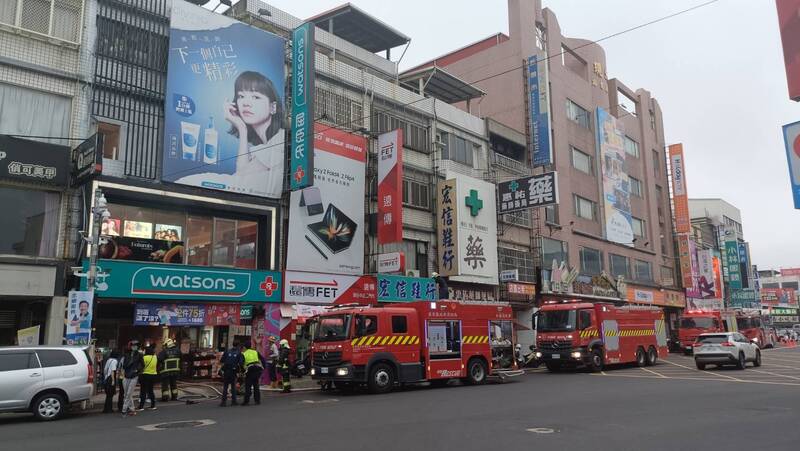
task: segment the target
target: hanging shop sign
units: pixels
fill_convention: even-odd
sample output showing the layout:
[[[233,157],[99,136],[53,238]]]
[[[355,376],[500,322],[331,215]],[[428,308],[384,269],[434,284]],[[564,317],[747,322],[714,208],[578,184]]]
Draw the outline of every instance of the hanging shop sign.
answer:
[[[535,285],[531,284],[519,283],[515,283],[511,282],[513,283],[508,283],[506,287],[509,294],[512,294],[528,296],[535,296],[536,292]]]
[[[372,276],[355,276],[319,273],[292,271],[286,271],[285,280],[284,301],[289,303],[312,304],[344,304],[348,303],[375,304],[376,298],[377,280]]]
[[[239,312],[239,316],[240,320],[247,320],[252,319],[253,315],[254,306],[251,304],[242,304],[240,307]]]
[[[731,290],[729,305],[732,308],[759,308],[759,293],[754,289],[745,288],[740,290]]]
[[[353,275],[363,274],[364,249],[364,203],[367,142],[364,137],[344,132],[318,123],[314,140],[315,169],[313,186],[291,193],[289,211],[288,253],[286,267],[290,270]]]
[[[449,299],[453,300],[468,301],[493,302],[497,300],[494,287],[485,285],[469,283],[463,283],[450,280],[448,283],[449,295]]]
[[[558,180],[556,172],[549,172],[544,174],[531,176],[513,180],[508,182],[504,182],[497,185],[499,202],[498,205],[498,213],[503,214],[539,207],[558,204],[559,200],[558,193]]]
[[[103,136],[100,132],[85,140],[79,145],[71,151],[71,158],[72,170],[71,187],[79,186],[85,183],[93,177],[102,173]]]
[[[692,259],[691,254],[692,248],[690,244],[690,238],[686,233],[677,235],[679,260],[682,281],[682,285],[690,296],[693,289],[695,279],[692,270]]]
[[[715,283],[713,267],[713,251],[709,249],[704,250],[697,250],[697,257],[699,273],[698,274],[698,281],[697,285],[699,290],[700,298],[708,299],[721,298],[721,296],[718,296],[717,289]]]
[[[728,283],[731,290],[737,290],[742,288],[742,281],[740,269],[738,242],[736,242],[735,234],[725,241],[725,258],[728,277]]]
[[[795,290],[791,288],[761,288],[760,295],[761,304],[769,306],[797,306],[798,303]]]
[[[70,151],[68,147],[14,137],[6,135],[0,135],[0,179],[7,179],[62,187],[66,187],[70,170]]]
[[[169,47],[164,116],[164,144],[162,179],[168,182],[215,190],[268,198],[280,198],[284,187],[285,146],[284,101],[286,80],[285,63],[285,40],[278,36],[212,11],[181,1],[172,2],[169,36]]]
[[[290,186],[292,191],[302,189],[315,184],[315,159],[313,143],[315,84],[315,26],[314,22],[307,22],[292,30],[292,101],[291,124],[292,129],[290,150],[291,154],[290,173]]]
[[[438,300],[438,295],[437,285],[433,278],[419,278],[402,276],[382,275],[378,275],[378,302],[407,302],[423,300]]]
[[[378,254],[378,273],[403,273],[405,270],[405,256],[403,252],[391,252],[391,253]]]
[[[511,270],[504,270],[500,272],[500,282],[510,282],[519,280],[519,269],[513,269]]]
[[[684,154],[682,144],[673,144],[668,147],[668,151],[671,165],[671,173],[673,188],[673,202],[675,214],[675,225],[677,233],[691,233],[691,228],[688,201],[688,194],[686,182],[685,165]]]
[[[384,244],[402,242],[403,202],[403,129],[397,129],[378,136],[378,159],[377,163],[378,171],[378,244]]]
[[[104,298],[181,300],[194,300],[240,302],[281,302],[282,277],[280,272],[270,271],[257,271],[165,264],[153,264],[108,260],[101,260],[97,263],[98,273],[95,285],[96,296]],[[88,271],[88,260],[84,260],[83,268]]]

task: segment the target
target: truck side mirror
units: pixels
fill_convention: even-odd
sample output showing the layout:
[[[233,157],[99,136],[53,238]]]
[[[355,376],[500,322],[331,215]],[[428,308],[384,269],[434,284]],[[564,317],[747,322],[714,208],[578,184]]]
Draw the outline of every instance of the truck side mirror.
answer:
[[[539,312],[537,312],[532,315],[532,330],[535,331],[537,330],[537,321],[539,316],[540,316]]]

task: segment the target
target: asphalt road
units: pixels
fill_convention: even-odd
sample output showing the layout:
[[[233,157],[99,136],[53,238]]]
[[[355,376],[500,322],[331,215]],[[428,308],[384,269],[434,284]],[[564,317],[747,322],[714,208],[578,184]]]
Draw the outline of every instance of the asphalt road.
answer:
[[[796,449],[800,439],[800,348],[765,350],[763,367],[743,370],[725,369],[697,372],[690,357],[672,355],[652,368],[615,367],[599,374],[581,373],[550,374],[542,369],[510,382],[474,387],[454,385],[443,388],[418,387],[383,395],[305,392],[286,395],[266,394],[260,406],[219,408],[214,401],[194,405],[162,404],[157,412],[144,411],[134,418],[122,418],[117,414],[73,415],[55,423],[38,423],[27,417],[0,416],[0,448],[10,450],[183,450],[315,449],[326,450],[546,450],[591,449],[612,450],[676,450],[680,449],[773,450]],[[191,420],[212,423],[198,427],[147,431],[148,424]]]

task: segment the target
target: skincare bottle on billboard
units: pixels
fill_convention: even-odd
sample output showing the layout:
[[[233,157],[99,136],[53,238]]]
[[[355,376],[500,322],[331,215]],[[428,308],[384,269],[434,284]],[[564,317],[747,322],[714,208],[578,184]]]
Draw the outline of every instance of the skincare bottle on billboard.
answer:
[[[214,118],[210,116],[208,126],[204,132],[204,150],[203,161],[207,164],[216,164],[218,160],[218,134],[214,127]]]
[[[200,124],[185,122],[181,121],[182,147],[182,156],[184,160],[196,160],[197,149],[200,129]]]

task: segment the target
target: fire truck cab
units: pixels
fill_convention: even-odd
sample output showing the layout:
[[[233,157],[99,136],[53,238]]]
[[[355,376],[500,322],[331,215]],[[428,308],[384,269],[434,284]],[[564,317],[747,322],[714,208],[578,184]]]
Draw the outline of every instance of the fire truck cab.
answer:
[[[733,312],[725,311],[699,311],[693,310],[684,312],[681,316],[679,321],[678,334],[681,349],[685,355],[690,355],[693,351],[693,346],[699,335],[704,333],[727,332],[737,331],[737,322]]]
[[[605,365],[636,362],[640,366],[655,364],[660,356],[664,356],[668,352],[663,310],[646,307],[617,307],[609,303],[596,303],[576,301],[564,301],[545,304],[535,315],[534,321],[537,329],[537,346],[536,357],[545,364],[550,371],[558,371],[568,368],[587,367],[594,371],[601,371]]]
[[[775,334],[770,331],[764,323],[762,316],[759,312],[747,312],[736,310],[736,323],[738,331],[750,340],[754,342],[762,349],[770,347],[774,347],[776,339]]]
[[[340,389],[365,384],[372,393],[388,392],[398,383],[413,383],[427,381],[443,384],[452,379],[460,379],[469,384],[483,384],[490,375],[514,366],[512,310],[508,304],[496,303],[465,303],[453,301],[422,301],[382,306],[348,306],[331,310],[318,316],[312,346],[312,379],[333,383]]]

